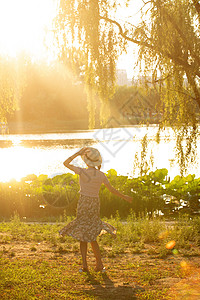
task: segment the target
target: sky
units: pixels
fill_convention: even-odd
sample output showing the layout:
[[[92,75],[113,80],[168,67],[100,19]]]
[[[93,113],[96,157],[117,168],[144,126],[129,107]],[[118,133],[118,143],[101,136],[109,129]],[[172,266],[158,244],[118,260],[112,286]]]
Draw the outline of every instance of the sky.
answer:
[[[12,57],[15,57],[22,52],[30,56],[32,61],[43,60],[50,62],[55,59],[55,54],[52,50],[47,52],[47,48],[44,43],[45,38],[47,43],[51,44],[53,32],[52,31],[52,20],[56,15],[58,4],[58,0],[0,0],[0,54]],[[117,13],[117,20],[121,22],[125,19],[131,23],[136,25],[140,19],[139,9],[143,1],[139,0],[132,0],[128,11],[124,4]],[[136,61],[137,55],[137,46],[130,42],[127,55],[123,54],[119,59],[116,67],[122,69],[127,69],[128,78],[132,78],[134,75],[133,67]]]
[[[127,54],[122,54],[119,59],[117,64],[117,68],[122,69],[126,69],[128,78],[130,79],[134,77],[138,71],[137,68],[135,70],[134,67],[137,61],[138,46],[136,44],[129,42],[127,50]],[[125,20],[136,26],[140,21],[141,20],[140,9],[141,8],[143,4],[142,0],[132,0],[129,6],[128,11],[125,6],[121,8],[117,14],[117,20],[121,21],[123,23],[124,19]]]
[[[31,58],[41,60],[46,58],[47,53],[46,48],[44,42],[44,38],[47,32],[51,29],[52,25],[52,20],[56,14],[56,0],[0,0],[0,51],[1,55],[6,55],[11,57],[15,57],[22,52],[27,54],[31,56]],[[51,57],[47,58],[51,60]]]

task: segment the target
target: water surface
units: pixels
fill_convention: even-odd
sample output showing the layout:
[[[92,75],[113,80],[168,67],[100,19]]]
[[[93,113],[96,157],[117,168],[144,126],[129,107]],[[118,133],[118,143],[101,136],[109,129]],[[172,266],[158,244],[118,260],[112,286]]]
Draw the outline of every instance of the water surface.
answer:
[[[64,167],[63,162],[67,157],[73,154],[83,146],[92,146],[97,148],[101,153],[103,158],[102,171],[105,172],[112,168],[117,170],[118,174],[132,176],[138,176],[139,170],[135,163],[136,161],[135,156],[137,155],[140,159],[141,147],[141,140],[146,133],[149,141],[147,156],[153,158],[153,171],[157,168],[168,168],[171,178],[180,173],[175,160],[175,154],[174,150],[175,142],[173,134],[171,130],[166,131],[162,134],[160,144],[155,143],[155,137],[157,130],[157,126],[151,126],[148,128],[144,126],[131,126],[133,127],[114,128],[80,131],[75,131],[66,133],[40,134],[27,134],[21,135],[17,134],[0,136],[0,181],[7,181],[13,178],[19,180],[23,177],[29,174],[46,174],[50,176],[63,173],[70,172],[67,168]],[[188,173],[194,173],[198,176],[200,176],[198,168],[198,158],[195,165],[191,167]],[[74,160],[74,164],[81,166],[85,166],[80,157]]]

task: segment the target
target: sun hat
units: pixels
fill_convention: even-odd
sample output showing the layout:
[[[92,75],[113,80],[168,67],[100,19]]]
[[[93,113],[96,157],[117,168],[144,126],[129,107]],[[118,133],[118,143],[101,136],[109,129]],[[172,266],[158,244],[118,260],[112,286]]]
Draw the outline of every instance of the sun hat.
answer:
[[[101,165],[102,163],[102,158],[100,152],[96,149],[92,147],[87,147],[87,150],[85,154],[81,156],[84,162],[89,166],[93,167],[97,166],[97,167]]]

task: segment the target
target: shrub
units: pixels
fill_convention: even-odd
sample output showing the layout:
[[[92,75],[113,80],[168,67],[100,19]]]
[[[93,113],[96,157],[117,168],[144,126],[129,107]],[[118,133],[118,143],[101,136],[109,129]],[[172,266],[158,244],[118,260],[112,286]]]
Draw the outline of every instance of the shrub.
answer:
[[[195,175],[189,175],[185,177],[177,176],[170,182],[166,180],[168,171],[165,169],[160,169],[136,178],[129,178],[126,176],[119,176],[115,170],[112,169],[107,172],[107,176],[112,185],[123,193],[132,196],[133,200],[131,204],[110,193],[106,187],[102,185],[99,193],[101,204],[101,216],[111,217],[118,211],[120,218],[126,218],[133,210],[136,217],[142,215],[147,215],[152,218],[161,214],[165,216],[177,216],[181,213],[186,213],[192,215],[200,213],[200,179],[195,179]],[[37,176],[33,174],[29,175],[18,182],[14,180],[6,183],[0,183],[0,217],[10,218],[16,211],[20,218],[26,217],[30,219],[56,217],[64,214],[70,216],[75,215],[77,203],[79,196],[78,192],[79,188],[78,175],[67,173],[50,178],[46,175],[41,175]]]

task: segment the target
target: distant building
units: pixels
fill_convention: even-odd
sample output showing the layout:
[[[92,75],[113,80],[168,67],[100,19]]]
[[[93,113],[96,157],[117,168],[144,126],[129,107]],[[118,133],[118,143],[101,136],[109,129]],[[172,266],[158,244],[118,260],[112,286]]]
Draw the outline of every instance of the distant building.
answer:
[[[127,71],[124,69],[117,69],[117,73],[116,71],[117,77],[117,83],[119,86],[128,85],[129,81],[127,77]]]

